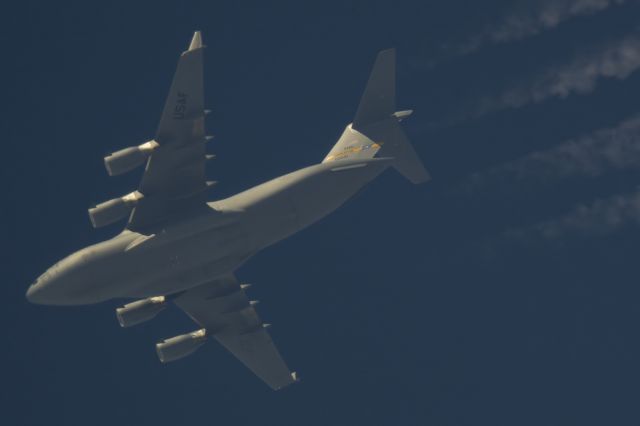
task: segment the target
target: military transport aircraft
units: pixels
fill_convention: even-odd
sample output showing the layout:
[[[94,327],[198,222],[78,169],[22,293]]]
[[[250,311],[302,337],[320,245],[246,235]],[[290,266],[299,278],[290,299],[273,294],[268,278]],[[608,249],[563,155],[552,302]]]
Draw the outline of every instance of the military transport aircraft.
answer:
[[[181,54],[154,140],[115,152],[103,159],[109,175],[120,175],[146,163],[142,180],[137,190],[89,209],[89,216],[94,227],[106,226],[128,216],[126,228],[115,237],[77,251],[52,266],[29,287],[25,297],[34,304],[67,305],[91,304],[118,298],[140,298],[117,309],[117,319],[122,327],[129,327],[151,319],[173,302],[198,324],[198,330],[161,341],[155,346],[161,362],[170,362],[189,355],[212,336],[273,389],[278,389],[297,381],[297,376],[287,367],[255,309],[256,302],[248,300],[244,285],[235,278],[235,271],[257,252],[299,231],[335,210],[366,184],[391,166],[415,184],[427,181],[429,176],[398,123],[412,111],[395,111],[395,51],[391,49],[379,52],[354,119],[322,162],[284,175],[225,199],[211,202],[206,199],[207,189],[213,184],[205,178],[205,164],[214,156],[206,154],[205,114],[203,88],[203,46],[200,32],[195,32],[188,50]]]

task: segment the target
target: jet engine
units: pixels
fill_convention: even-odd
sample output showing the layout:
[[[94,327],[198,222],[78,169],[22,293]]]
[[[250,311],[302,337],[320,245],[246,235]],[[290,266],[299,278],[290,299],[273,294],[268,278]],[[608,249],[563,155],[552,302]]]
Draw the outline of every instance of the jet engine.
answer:
[[[207,339],[207,333],[205,328],[196,331],[164,340],[156,344],[156,350],[159,358],[162,363],[166,363],[180,359],[195,352]]]
[[[116,315],[121,327],[130,327],[147,321],[153,318],[167,306],[166,301],[164,296],[157,296],[133,302],[116,309]]]
[[[96,228],[108,225],[121,219],[128,215],[136,204],[144,197],[142,193],[135,191],[122,197],[116,198],[99,204],[93,208],[89,209],[89,215],[93,226]]]
[[[111,176],[119,175],[130,171],[144,163],[144,162],[159,145],[156,141],[152,140],[138,146],[126,148],[115,152],[104,158],[104,163],[108,173]]]

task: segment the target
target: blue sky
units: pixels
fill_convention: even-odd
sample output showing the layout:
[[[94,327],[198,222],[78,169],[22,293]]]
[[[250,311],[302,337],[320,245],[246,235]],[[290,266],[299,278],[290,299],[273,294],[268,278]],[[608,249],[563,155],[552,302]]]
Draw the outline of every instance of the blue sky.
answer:
[[[595,0],[372,2],[354,0],[341,2],[169,2],[158,4],[26,2],[6,8],[2,21],[5,97],[2,107],[4,200],[0,205],[4,286],[1,408],[8,425],[150,424],[384,425],[637,425],[640,290],[637,285],[640,199],[639,192],[640,6],[636,1]],[[113,312],[119,302],[65,309],[29,305],[23,296],[29,283],[50,265],[71,251],[116,234],[119,225],[93,231],[85,211],[89,205],[126,193],[137,185],[139,173],[109,179],[101,158],[113,150],[144,142],[153,136],[179,52],[185,49],[194,30],[202,30],[206,46],[205,80],[215,161],[208,174],[220,182],[211,197],[221,198],[281,174],[322,160],[352,117],[376,52],[396,46],[398,61],[398,107],[415,110],[405,129],[435,179],[427,185],[414,187],[390,170],[334,215],[254,258],[237,273],[261,302],[259,311],[288,362],[304,381],[275,394],[213,342],[183,361],[161,366],[152,347],[157,340],[192,330],[193,324],[177,309],[137,328],[121,330]]]

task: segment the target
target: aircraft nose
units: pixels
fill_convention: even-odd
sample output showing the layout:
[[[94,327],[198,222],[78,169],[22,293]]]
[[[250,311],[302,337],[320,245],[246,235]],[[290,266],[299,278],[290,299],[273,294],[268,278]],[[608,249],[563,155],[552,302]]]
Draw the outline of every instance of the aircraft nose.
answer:
[[[29,287],[26,293],[26,298],[29,302],[38,304],[41,297],[42,290],[41,292],[42,286],[37,282],[36,282]]]
[[[79,278],[73,268],[73,255],[62,260],[50,268],[43,274],[27,289],[25,297],[29,302],[40,305],[71,305],[78,304],[78,300],[84,300],[83,287],[81,284],[83,283],[82,277]]]
[[[36,282],[29,287],[26,293],[26,299],[32,303],[42,305],[51,305],[64,304],[64,292],[58,290],[57,286],[47,280],[38,279]]]
[[[26,293],[26,299],[30,302],[36,304],[50,304],[52,296],[55,296],[55,293],[51,287],[50,272],[46,272],[46,273],[39,277],[28,289]]]

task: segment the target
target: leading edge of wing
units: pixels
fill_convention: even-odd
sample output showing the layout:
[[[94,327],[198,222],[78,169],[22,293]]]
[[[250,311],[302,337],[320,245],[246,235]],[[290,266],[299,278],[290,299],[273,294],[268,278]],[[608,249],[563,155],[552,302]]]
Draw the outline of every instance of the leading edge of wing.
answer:
[[[149,157],[138,190],[143,195],[132,211],[127,228],[133,230],[143,232],[152,232],[154,228],[171,219],[202,207],[206,204],[205,190],[214,182],[207,182],[205,168],[207,160],[211,158],[206,152],[204,94],[203,71],[203,48],[201,32],[195,31],[188,49],[180,55],[175,73],[162,112],[154,141],[157,145]]]

